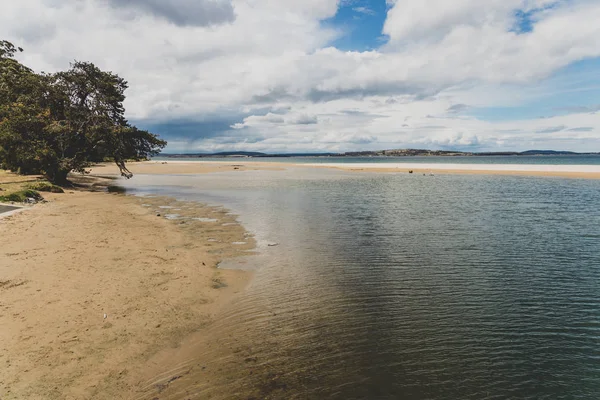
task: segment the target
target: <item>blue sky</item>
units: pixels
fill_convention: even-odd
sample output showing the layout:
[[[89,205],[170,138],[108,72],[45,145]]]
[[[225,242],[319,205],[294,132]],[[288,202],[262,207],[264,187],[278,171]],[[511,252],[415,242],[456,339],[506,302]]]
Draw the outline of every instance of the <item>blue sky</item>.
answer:
[[[527,86],[520,86],[513,88],[529,98],[518,104],[495,107],[487,107],[473,108],[465,113],[482,120],[497,121],[524,120],[568,114],[578,110],[587,110],[591,111],[600,109],[600,58],[593,58],[572,64],[559,70],[547,78]]]
[[[0,18],[0,36],[26,49],[20,59],[38,71],[65,70],[73,59],[90,61],[129,80],[126,105],[129,120],[168,139],[168,152],[206,152],[239,150],[273,152],[323,152],[416,147],[465,150],[523,150],[534,148],[581,151],[600,150],[600,1],[594,0],[375,0],[94,0],[78,3],[67,0],[24,0],[4,5]]]
[[[385,0],[357,0],[355,1],[348,1],[340,5],[334,17],[327,19],[322,22],[325,26],[329,26],[341,31],[343,35],[329,44],[342,50],[355,51],[368,51],[378,48],[387,42],[387,37],[382,35],[382,31],[386,16],[387,6]]]

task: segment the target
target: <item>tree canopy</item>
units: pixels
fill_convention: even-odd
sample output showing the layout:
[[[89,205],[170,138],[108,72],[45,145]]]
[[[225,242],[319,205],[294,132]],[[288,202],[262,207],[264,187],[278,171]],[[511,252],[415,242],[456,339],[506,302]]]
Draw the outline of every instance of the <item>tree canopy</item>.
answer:
[[[15,55],[23,50],[6,41],[0,41],[0,166],[24,174],[43,174],[54,183],[65,183],[70,171],[83,172],[94,163],[110,159],[118,165],[122,175],[128,178],[133,176],[124,163],[128,160],[146,159],[159,153],[167,143],[156,135],[131,125],[125,117],[124,93],[128,86],[126,80],[111,72],[104,72],[90,62],[74,62],[69,70],[52,74],[36,73],[15,59]]]

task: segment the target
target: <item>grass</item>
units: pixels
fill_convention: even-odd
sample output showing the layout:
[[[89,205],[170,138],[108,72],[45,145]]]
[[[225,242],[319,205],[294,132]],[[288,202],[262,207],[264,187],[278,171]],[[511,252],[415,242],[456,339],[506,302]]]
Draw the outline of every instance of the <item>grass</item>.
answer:
[[[5,170],[0,170],[0,202],[16,202],[20,203],[25,202],[27,198],[33,198],[39,201],[43,199],[39,192],[64,193],[63,189],[44,180],[39,176],[32,175],[28,176],[19,175]]]
[[[25,202],[27,198],[32,198],[37,201],[44,200],[40,193],[34,190],[30,189],[26,189],[20,191],[14,192],[4,195],[0,196],[0,202]]]
[[[45,181],[41,181],[33,184],[28,185],[28,189],[30,189],[43,192],[60,193],[64,193],[64,190],[60,187],[58,186]]]
[[[15,192],[21,190],[27,189],[27,185],[33,184],[40,181],[41,177],[39,176],[25,176],[3,170],[0,170],[0,195],[4,195],[8,193]]]

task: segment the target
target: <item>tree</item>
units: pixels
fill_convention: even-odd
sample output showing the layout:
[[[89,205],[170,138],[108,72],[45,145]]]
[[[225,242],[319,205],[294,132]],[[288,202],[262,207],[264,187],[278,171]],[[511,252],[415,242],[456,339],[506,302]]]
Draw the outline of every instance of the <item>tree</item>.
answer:
[[[75,62],[68,71],[51,74],[37,74],[14,59],[14,54],[19,50],[10,43],[3,41],[0,45],[0,162],[6,167],[22,173],[42,173],[52,182],[62,184],[67,183],[67,175],[70,171],[83,172],[95,162],[111,159],[117,164],[123,177],[132,177],[125,164],[127,159],[140,160],[158,154],[167,143],[155,135],[130,125],[124,116],[125,112],[123,104],[127,82],[114,73],[102,71],[92,63]]]
[[[39,172],[37,156],[39,155],[40,145],[43,139],[43,130],[47,123],[42,105],[44,96],[44,76],[36,74],[31,70],[18,62],[13,57],[16,52],[22,52],[21,48],[16,48],[9,42],[0,40],[0,164],[23,173],[34,173]]]

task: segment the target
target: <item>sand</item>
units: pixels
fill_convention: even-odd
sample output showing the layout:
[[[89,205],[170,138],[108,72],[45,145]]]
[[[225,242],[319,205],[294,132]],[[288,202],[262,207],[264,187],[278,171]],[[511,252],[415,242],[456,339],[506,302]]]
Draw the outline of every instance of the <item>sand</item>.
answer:
[[[593,179],[600,179],[600,166],[594,165],[563,165],[519,164],[470,164],[402,163],[358,163],[348,164],[342,163],[314,164],[303,164],[251,161],[243,158],[223,161],[186,161],[176,160],[164,162],[158,161],[139,162],[129,164],[129,169],[135,174],[188,174],[218,172],[240,170],[281,170],[294,167],[313,168],[332,168],[355,172],[406,173],[411,170],[416,174],[469,174],[502,175],[536,176]],[[117,175],[119,170],[113,165],[106,164],[92,168],[92,173],[96,174]]]
[[[254,241],[235,220],[226,210],[159,198],[136,198],[129,196],[78,191],[68,191],[64,194],[44,194],[49,202],[0,219],[0,399],[110,399],[133,398],[143,384],[145,366],[155,354],[176,351],[180,342],[192,332],[199,332],[212,321],[222,308],[244,289],[250,278],[249,272],[221,270],[215,268],[219,260],[243,254],[254,246]],[[232,242],[247,242],[245,246],[231,246]],[[175,215],[171,220],[164,218],[165,213]]]
[[[325,167],[354,171],[394,173],[407,173],[411,171],[416,174],[465,174],[498,175],[540,176],[553,177],[576,178],[600,179],[600,166],[592,165],[554,165],[532,164],[463,164],[421,163],[410,163],[357,163],[353,164],[335,163],[327,164]],[[307,164],[311,167],[324,167],[322,164]]]
[[[257,162],[249,162],[235,159],[230,161],[216,162],[202,162],[171,161],[165,162],[158,161],[136,162],[128,163],[127,166],[130,171],[135,174],[184,174],[209,173],[231,171],[264,170],[281,170],[289,164],[279,163]],[[104,163],[96,166],[90,169],[92,175],[103,176],[115,176],[119,175],[119,170],[114,163]]]

